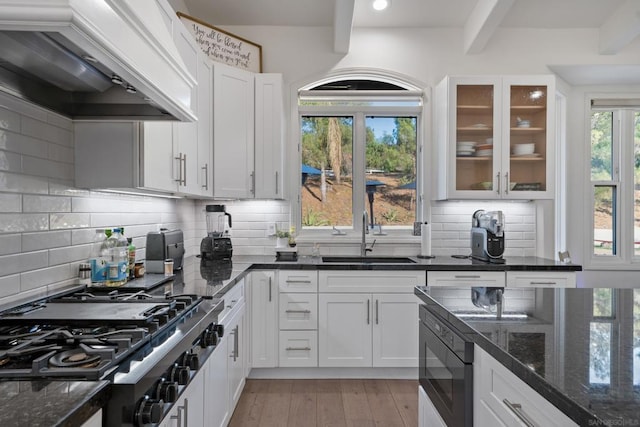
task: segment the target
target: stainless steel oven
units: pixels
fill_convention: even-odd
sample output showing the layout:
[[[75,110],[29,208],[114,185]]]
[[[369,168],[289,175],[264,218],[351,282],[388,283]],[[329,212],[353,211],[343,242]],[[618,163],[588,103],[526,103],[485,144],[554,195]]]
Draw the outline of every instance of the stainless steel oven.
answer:
[[[420,323],[419,328],[419,381],[431,401],[448,427],[464,427],[473,425],[473,343],[458,332],[445,318],[430,310],[428,306],[423,304],[419,310]]]

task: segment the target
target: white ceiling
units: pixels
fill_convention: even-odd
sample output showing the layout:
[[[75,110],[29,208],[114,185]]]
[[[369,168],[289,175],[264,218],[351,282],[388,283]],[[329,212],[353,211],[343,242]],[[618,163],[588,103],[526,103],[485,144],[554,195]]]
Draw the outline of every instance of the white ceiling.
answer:
[[[214,25],[271,25],[294,26],[333,26],[335,1],[331,0],[184,0],[191,13],[198,18]],[[355,0],[353,19],[353,27],[463,27],[479,0],[391,0],[391,6],[386,12],[376,12],[370,6],[372,0]],[[603,23],[625,0],[515,0],[500,26],[522,28],[599,28]]]
[[[263,26],[313,26],[332,27],[334,35],[334,51],[338,53],[348,53],[352,29],[360,27],[382,27],[459,28],[464,30],[464,53],[481,53],[499,28],[590,28],[599,30],[599,53],[609,55],[616,54],[640,35],[640,0],[391,0],[391,6],[385,12],[375,12],[371,6],[372,0],[182,0],[192,15],[210,24],[218,26],[258,25]]]

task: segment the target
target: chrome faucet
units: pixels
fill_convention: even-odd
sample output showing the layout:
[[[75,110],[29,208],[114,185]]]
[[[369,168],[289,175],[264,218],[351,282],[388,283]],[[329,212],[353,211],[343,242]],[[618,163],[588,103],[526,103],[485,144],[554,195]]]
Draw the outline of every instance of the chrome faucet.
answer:
[[[372,251],[375,244],[375,239],[371,246],[372,247],[367,247],[366,239],[366,235],[368,232],[368,214],[366,210],[363,211],[362,235],[360,249],[360,256],[365,257],[367,253]]]

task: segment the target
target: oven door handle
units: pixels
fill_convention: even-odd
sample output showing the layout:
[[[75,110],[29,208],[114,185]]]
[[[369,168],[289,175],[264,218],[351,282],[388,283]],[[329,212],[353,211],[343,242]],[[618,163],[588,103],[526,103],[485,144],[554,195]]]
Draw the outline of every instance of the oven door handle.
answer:
[[[507,398],[503,398],[503,402],[514,414],[525,426],[530,427],[536,427],[535,423],[531,421],[522,408],[522,405],[518,403],[514,403],[510,402]]]

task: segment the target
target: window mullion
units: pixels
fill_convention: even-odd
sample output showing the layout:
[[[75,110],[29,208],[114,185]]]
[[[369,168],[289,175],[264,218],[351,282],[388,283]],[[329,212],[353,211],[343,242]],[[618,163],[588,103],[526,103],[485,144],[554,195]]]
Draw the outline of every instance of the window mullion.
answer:
[[[359,112],[354,115],[355,123],[353,141],[353,205],[353,218],[354,228],[359,234],[362,230],[363,219],[363,212],[366,207],[364,202],[365,186],[365,149],[366,137],[365,116],[363,112]]]

